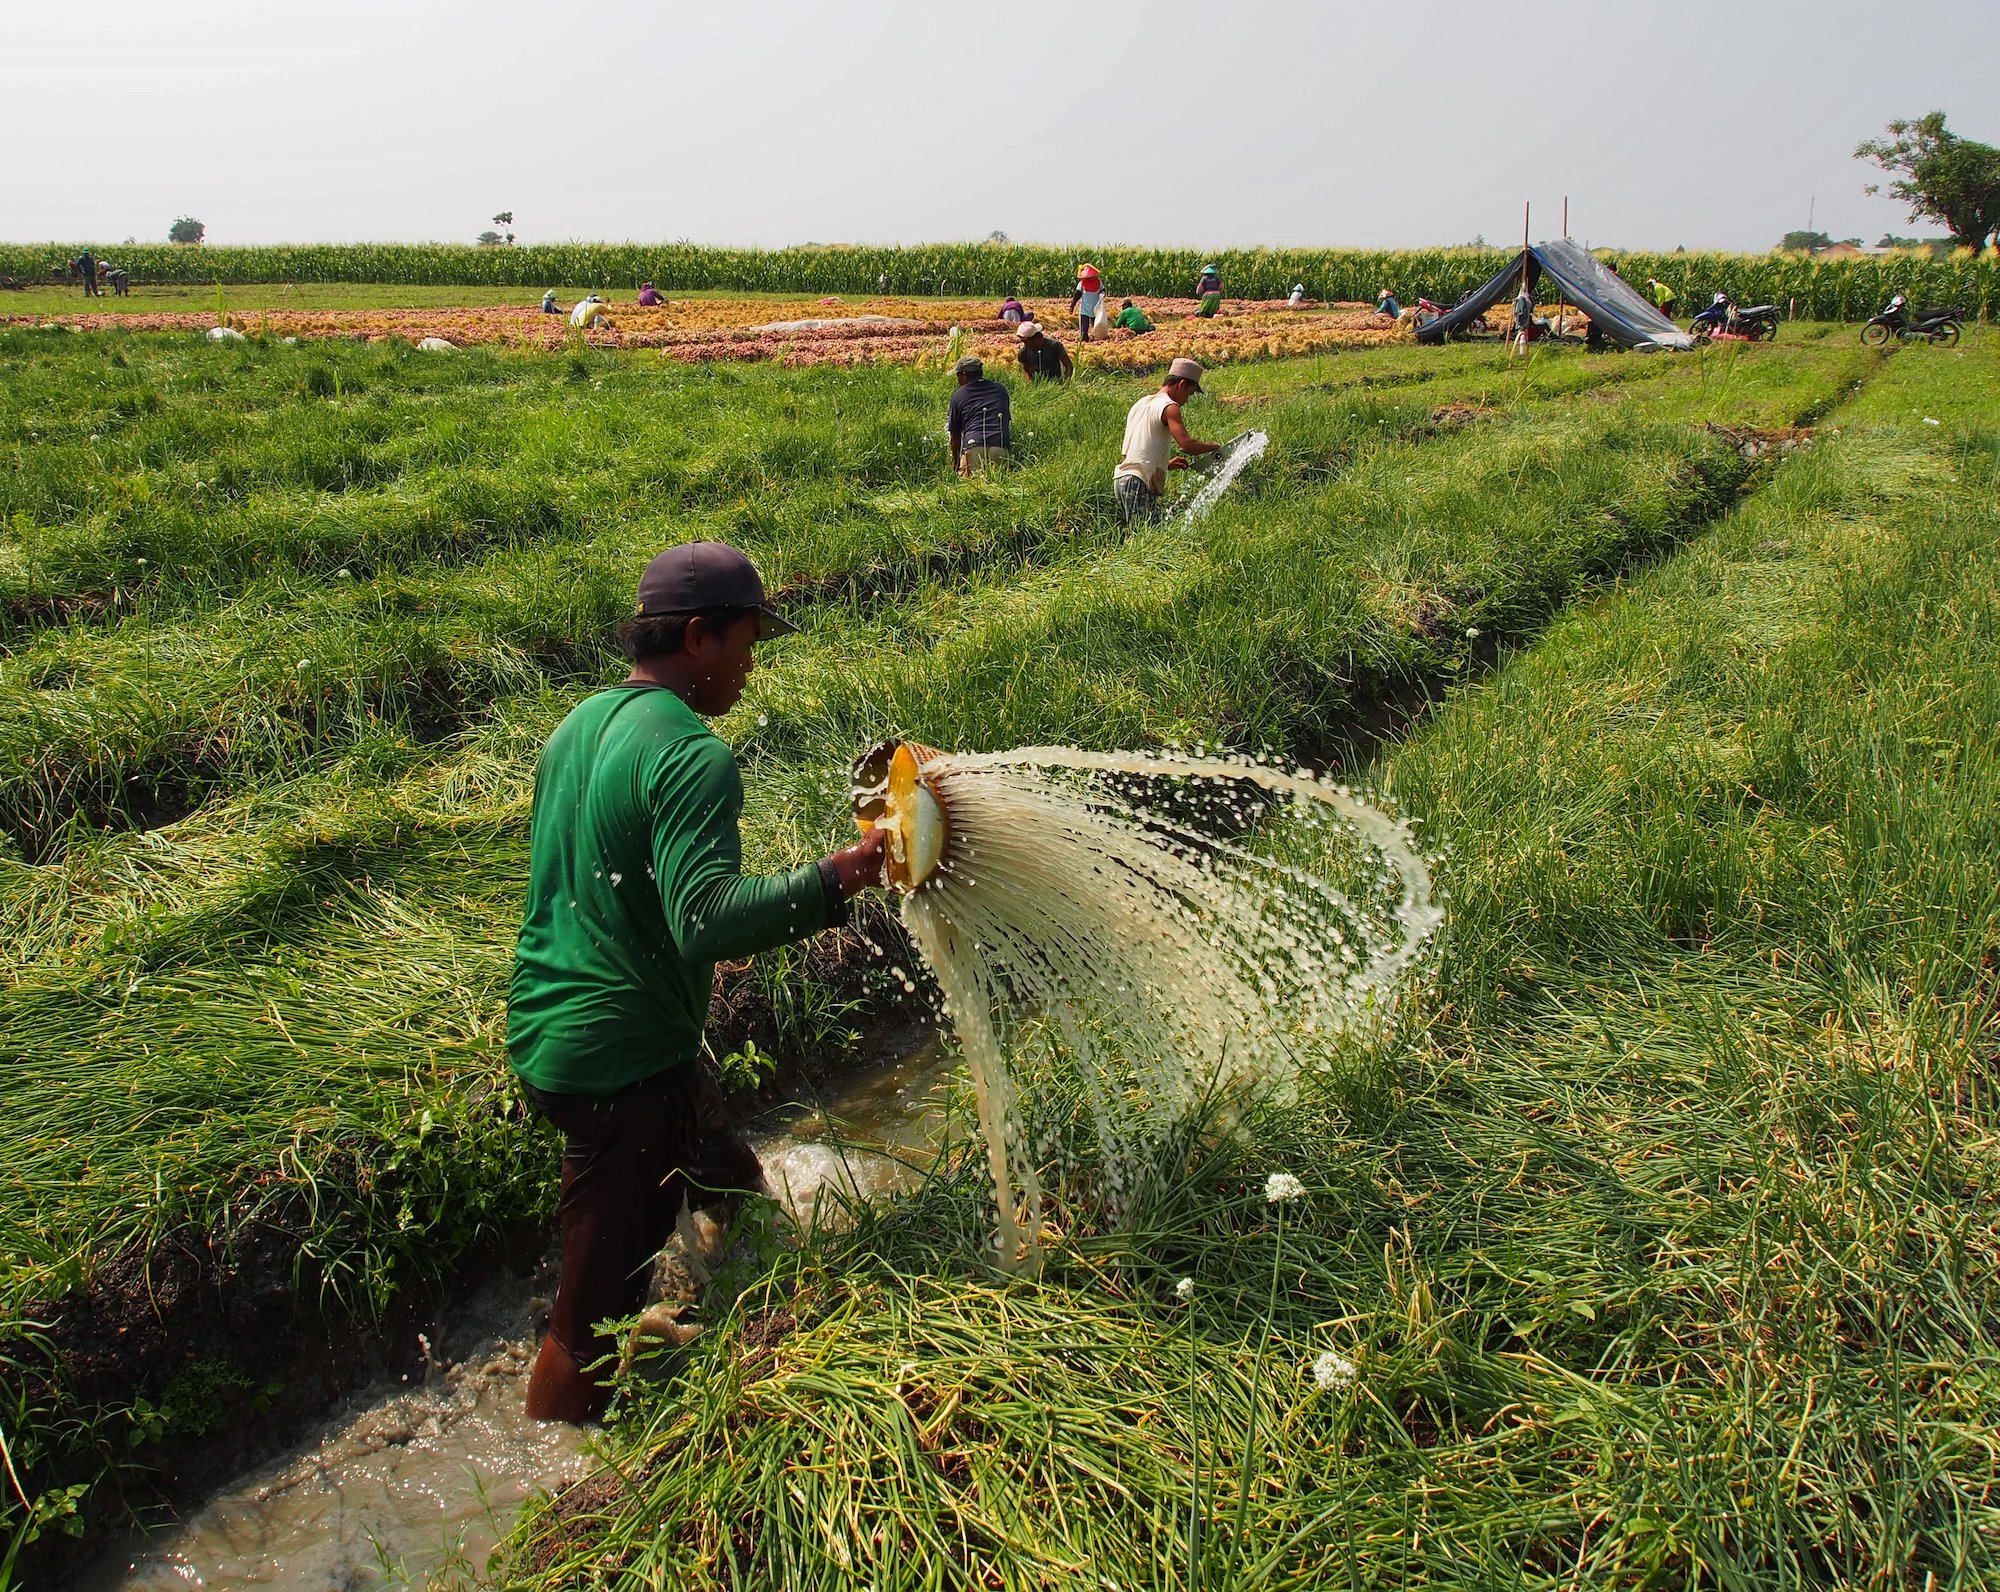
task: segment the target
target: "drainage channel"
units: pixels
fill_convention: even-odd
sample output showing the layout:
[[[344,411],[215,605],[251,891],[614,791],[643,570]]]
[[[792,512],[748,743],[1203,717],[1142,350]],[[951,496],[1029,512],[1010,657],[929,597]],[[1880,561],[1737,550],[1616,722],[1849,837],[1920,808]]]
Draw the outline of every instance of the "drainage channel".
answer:
[[[226,1484],[199,1511],[169,1528],[126,1539],[88,1566],[73,1583],[80,1592],[229,1592],[273,1588],[320,1592],[412,1585],[454,1570],[478,1572],[531,1495],[563,1485],[592,1466],[585,1433],[527,1418],[523,1400],[553,1267],[546,1261],[533,1274],[495,1276],[441,1324],[423,1372],[409,1379],[365,1387],[296,1446]],[[842,1077],[812,1106],[791,1106],[756,1124],[752,1136],[774,1192],[803,1224],[828,1200],[879,1197],[913,1178],[942,1142],[951,1065],[932,1038],[917,1049]]]

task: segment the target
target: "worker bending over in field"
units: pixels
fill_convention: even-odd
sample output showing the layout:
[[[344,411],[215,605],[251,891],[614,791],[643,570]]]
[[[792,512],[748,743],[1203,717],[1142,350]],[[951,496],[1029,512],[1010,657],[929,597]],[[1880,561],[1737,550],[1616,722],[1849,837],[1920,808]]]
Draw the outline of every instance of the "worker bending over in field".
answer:
[[[618,632],[631,674],[576,705],[551,735],[536,769],[527,893],[508,1005],[508,1053],[531,1106],[565,1134],[560,1197],[561,1271],[550,1322],[529,1382],[527,1412],[534,1418],[580,1423],[601,1413],[610,1390],[592,1366],[614,1351],[595,1323],[634,1314],[642,1304],[651,1260],[673,1230],[684,1200],[715,1204],[719,1191],[755,1189],[762,1178],[756,1157],[728,1127],[719,1090],[699,1060],[714,967],[845,922],[847,899],[880,879],[883,834],[780,876],[746,877],[740,871],[741,778],[731,750],[702,721],[734,707],[752,670],[755,643],[793,630],[767,603],[759,574],[744,553],[715,542],[671,548],[651,561],[639,584],[636,614]]]
[[[1195,295],[1198,301],[1197,307],[1190,318],[1212,318],[1219,311],[1222,295],[1222,283],[1218,269],[1212,262],[1203,266],[1195,288]]]
[[[1020,344],[1017,359],[1024,376],[1031,382],[1038,380],[1067,380],[1073,373],[1073,361],[1060,341],[1047,337],[1039,323],[1028,321],[1016,328],[1016,335]]]
[[[948,405],[947,425],[954,467],[966,478],[1007,461],[1011,444],[1011,405],[1009,391],[998,381],[985,377],[982,360],[969,356],[960,359],[953,368],[958,382]]]
[[[1112,318],[1112,324],[1137,334],[1151,333],[1155,328],[1153,323],[1136,306],[1130,298],[1125,299],[1118,314]]]
[[[662,301],[651,281],[641,283],[638,293],[638,304],[643,307],[654,307],[660,304]]]
[[[556,300],[556,291],[553,287],[544,293],[540,308],[540,313],[552,315],[560,313]]]
[[[1220,445],[1194,439],[1186,430],[1182,410],[1189,397],[1201,391],[1202,367],[1190,357],[1174,358],[1161,388],[1134,404],[1128,413],[1120,461],[1114,474],[1114,486],[1122,522],[1155,519],[1159,516],[1167,471],[1187,467],[1188,457],[1217,452]]]

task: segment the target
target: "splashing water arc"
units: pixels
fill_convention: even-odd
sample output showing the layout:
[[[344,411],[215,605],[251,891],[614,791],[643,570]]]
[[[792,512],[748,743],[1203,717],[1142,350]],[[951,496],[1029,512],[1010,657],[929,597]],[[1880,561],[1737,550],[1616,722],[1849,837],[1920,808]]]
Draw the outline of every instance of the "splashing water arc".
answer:
[[[1225,445],[1215,472],[1186,502],[1180,513],[1184,522],[1190,525],[1202,519],[1249,465],[1264,454],[1269,445],[1269,434],[1261,429],[1242,434]]]
[[[1038,1157],[1022,1107],[1021,1069],[1057,1057],[1079,1081],[1092,1117],[1107,1203],[1121,1208],[1141,1150],[1213,1090],[1246,1084],[1283,1099],[1333,1038],[1377,1029],[1388,1020],[1396,988],[1442,919],[1427,864],[1406,825],[1303,769],[1290,772],[1256,760],[1033,747],[995,753],[949,754],[908,743],[884,743],[855,764],[855,809],[860,822],[889,828],[895,851],[920,821],[935,828],[920,867],[899,866],[902,920],[935,979],[967,1060],[998,1198],[998,1257],[1011,1268],[1031,1261],[1042,1220]]]

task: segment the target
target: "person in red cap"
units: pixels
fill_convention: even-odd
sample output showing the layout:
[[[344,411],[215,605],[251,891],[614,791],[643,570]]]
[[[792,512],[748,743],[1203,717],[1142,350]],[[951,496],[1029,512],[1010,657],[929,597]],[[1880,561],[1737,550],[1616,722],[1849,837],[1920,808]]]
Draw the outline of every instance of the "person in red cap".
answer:
[[[1077,268],[1077,285],[1070,298],[1070,307],[1078,316],[1080,341],[1087,343],[1090,339],[1090,333],[1103,302],[1103,288],[1101,276],[1095,265],[1085,262]]]
[[[561,1271],[547,1332],[530,1378],[526,1407],[531,1417],[580,1423],[601,1414],[611,1391],[599,1366],[615,1349],[595,1323],[634,1314],[643,1302],[650,1262],[673,1230],[684,1201],[707,1205],[761,1184],[758,1159],[729,1127],[718,1088],[699,1059],[715,966],[845,923],[849,897],[880,880],[883,833],[783,875],[745,876],[741,870],[742,781],[731,749],[702,722],[735,706],[753,669],[753,646],[794,629],[768,604],[758,571],[741,551],[718,542],[673,547],[651,561],[639,583],[636,611],[618,630],[631,673],[576,705],[551,735],[536,769],[527,891],[508,1003],[508,1055],[530,1105],[565,1135],[560,1194]]]

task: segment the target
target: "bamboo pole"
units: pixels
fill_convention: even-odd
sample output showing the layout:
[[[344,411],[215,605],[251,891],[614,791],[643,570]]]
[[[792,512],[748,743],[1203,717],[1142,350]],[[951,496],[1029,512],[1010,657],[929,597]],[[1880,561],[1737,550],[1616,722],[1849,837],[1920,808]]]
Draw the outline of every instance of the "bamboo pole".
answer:
[[[1558,308],[1555,326],[1560,331],[1566,331],[1566,299],[1559,290]],[[1565,194],[1562,203],[1562,222],[1561,237],[1566,242],[1568,238],[1568,200]]]

